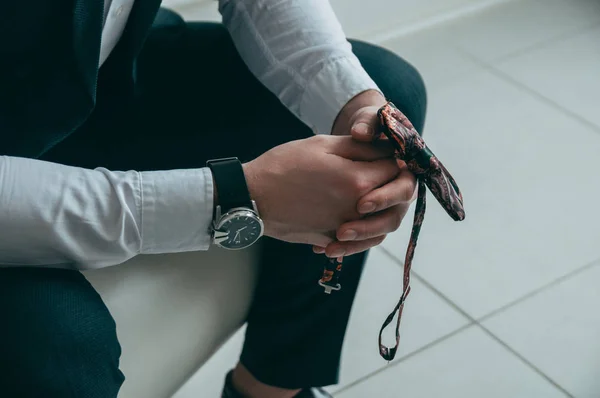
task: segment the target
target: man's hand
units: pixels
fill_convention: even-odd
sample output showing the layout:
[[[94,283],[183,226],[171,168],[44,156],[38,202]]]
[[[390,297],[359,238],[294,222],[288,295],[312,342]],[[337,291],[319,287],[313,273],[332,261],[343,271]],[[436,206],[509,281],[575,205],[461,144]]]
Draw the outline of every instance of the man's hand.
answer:
[[[265,235],[289,242],[311,244],[325,247],[335,239],[338,228],[344,223],[358,219],[362,216],[357,209],[356,204],[359,200],[372,192],[377,193],[377,188],[383,186],[396,178],[400,171],[392,155],[393,151],[385,145],[375,145],[358,141],[349,136],[344,137],[321,135],[306,139],[294,141],[275,147],[254,160],[243,165],[251,197],[256,200],[259,212],[265,224]]]
[[[350,135],[352,131],[358,135],[355,137],[361,141],[372,141],[376,129],[378,125],[377,114],[378,109],[387,103],[383,95],[377,91],[373,90],[369,90],[361,93],[354,97],[342,108],[335,121],[332,130],[332,135]]]
[[[325,253],[330,257],[337,257],[359,253],[380,244],[385,238],[387,234],[397,230],[406,214],[410,205],[416,198],[416,179],[403,162],[397,160],[398,174],[396,178],[366,194],[358,200],[356,209],[361,218],[344,223],[336,231],[336,240],[325,246],[314,245],[313,250],[317,253]],[[351,135],[355,141],[369,143],[374,139],[379,123],[377,116],[377,110],[386,103],[385,99],[378,91],[366,91],[353,98],[342,110],[337,118],[332,131],[332,135]]]

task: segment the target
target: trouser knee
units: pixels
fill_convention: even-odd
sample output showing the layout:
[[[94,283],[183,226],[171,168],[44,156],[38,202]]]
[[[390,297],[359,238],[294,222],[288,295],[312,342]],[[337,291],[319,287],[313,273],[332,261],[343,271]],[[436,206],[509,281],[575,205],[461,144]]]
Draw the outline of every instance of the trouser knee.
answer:
[[[119,369],[120,347],[117,339],[115,322],[97,292],[79,272],[67,270],[26,268],[0,269],[0,394],[0,395],[20,397],[96,397],[101,398],[116,397],[124,378]]]

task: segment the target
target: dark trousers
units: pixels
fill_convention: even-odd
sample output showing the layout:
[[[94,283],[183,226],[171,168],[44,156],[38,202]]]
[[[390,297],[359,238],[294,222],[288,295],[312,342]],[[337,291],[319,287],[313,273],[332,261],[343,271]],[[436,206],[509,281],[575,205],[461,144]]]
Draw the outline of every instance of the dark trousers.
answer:
[[[149,36],[137,65],[137,96],[124,102],[110,95],[115,82],[109,72],[101,71],[97,110],[84,126],[44,155],[43,160],[89,168],[101,166],[114,170],[160,170],[203,167],[207,159],[234,156],[247,161],[282,143],[312,136],[312,132],[292,115],[248,70],[237,53],[226,30],[218,23],[186,23],[170,15],[171,22],[157,24]],[[78,271],[37,268],[0,268],[0,397],[115,397],[124,379],[118,368],[120,351],[115,322],[98,294]],[[365,253],[348,257],[345,262],[341,291],[326,295],[317,283],[325,258],[312,252],[311,247],[264,238],[258,285],[247,321],[248,325],[241,361],[259,380],[272,385],[289,388],[328,385],[337,383],[341,350],[352,304],[365,260]],[[410,118],[420,132],[423,128],[426,104],[424,84],[419,74],[411,65],[387,50],[358,41],[352,41],[354,51],[367,71],[391,100]]]

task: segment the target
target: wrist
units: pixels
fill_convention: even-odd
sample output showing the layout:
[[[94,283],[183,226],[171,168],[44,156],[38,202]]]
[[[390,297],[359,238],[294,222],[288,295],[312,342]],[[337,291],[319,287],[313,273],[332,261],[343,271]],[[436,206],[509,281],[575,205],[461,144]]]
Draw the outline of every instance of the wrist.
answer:
[[[258,212],[263,222],[264,228],[264,235],[271,236],[271,232],[272,227],[270,218],[272,213],[269,211],[268,198],[266,193],[269,189],[266,185],[268,177],[265,173],[261,173],[262,170],[252,161],[242,164],[243,169],[249,193],[251,198],[255,203]]]
[[[260,190],[257,183],[258,179],[255,171],[252,165],[252,161],[247,163],[243,163],[242,167],[246,181],[249,193],[251,199],[255,201],[257,205],[259,213],[262,215],[261,206],[260,194]]]
[[[206,162],[212,173],[212,179],[214,187],[213,192],[214,209],[212,234],[214,243],[222,248],[234,250],[243,249],[252,245],[264,234],[264,225],[249,191],[244,166],[237,157],[231,157],[210,160]]]

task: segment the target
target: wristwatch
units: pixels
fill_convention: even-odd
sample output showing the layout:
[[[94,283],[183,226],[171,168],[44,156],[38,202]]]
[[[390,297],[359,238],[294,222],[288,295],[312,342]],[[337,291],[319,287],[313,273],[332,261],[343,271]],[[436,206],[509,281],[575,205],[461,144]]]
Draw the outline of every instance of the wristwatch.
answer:
[[[255,201],[251,199],[241,162],[236,157],[210,160],[206,164],[211,169],[218,194],[219,203],[216,208],[212,229],[213,242],[220,247],[233,250],[244,249],[255,243],[264,234],[264,224],[259,215]]]

